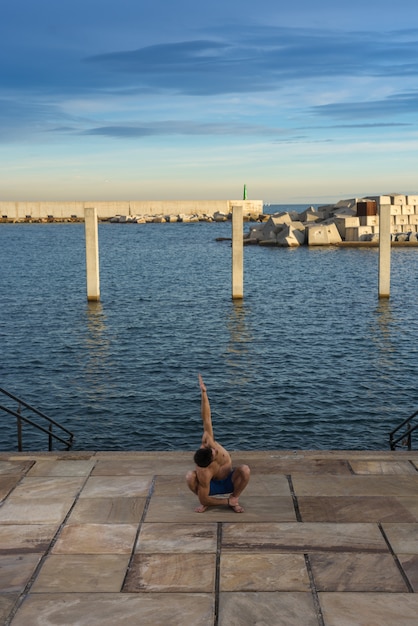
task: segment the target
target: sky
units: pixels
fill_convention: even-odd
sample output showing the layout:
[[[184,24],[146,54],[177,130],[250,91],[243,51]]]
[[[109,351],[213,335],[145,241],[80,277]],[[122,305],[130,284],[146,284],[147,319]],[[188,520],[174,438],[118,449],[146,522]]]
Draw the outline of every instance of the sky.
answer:
[[[418,194],[418,5],[416,0],[351,0],[349,4],[328,0],[257,0],[212,0],[206,3],[186,0],[16,0],[2,4],[0,26],[0,200],[140,200],[241,199],[245,183],[248,197],[270,203],[313,204],[387,193]]]

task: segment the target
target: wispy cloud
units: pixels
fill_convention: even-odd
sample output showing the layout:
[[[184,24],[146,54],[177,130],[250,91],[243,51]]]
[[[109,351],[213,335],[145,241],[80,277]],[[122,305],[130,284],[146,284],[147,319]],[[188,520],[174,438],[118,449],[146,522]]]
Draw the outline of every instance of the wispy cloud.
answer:
[[[20,54],[0,62],[6,69],[0,92],[0,139],[7,141],[26,133],[57,133],[125,139],[141,139],[154,136],[179,135],[271,136],[273,140],[298,133],[301,127],[314,128],[311,118],[320,117],[328,121],[327,128],[349,128],[343,125],[335,125],[336,120],[345,121],[352,128],[381,128],[410,123],[418,108],[418,91],[406,90],[402,77],[408,77],[411,85],[418,76],[418,28],[392,32],[346,32],[337,30],[289,28],[266,26],[244,27],[240,25],[226,30],[222,27],[210,29],[202,38],[162,43],[82,57],[77,48],[49,50],[42,48],[33,57],[25,48]],[[112,102],[113,112],[105,119],[99,110],[91,110],[83,121],[68,102],[77,99]],[[169,113],[173,97],[199,100],[199,104],[176,114],[177,120],[156,123],[154,116],[156,107]],[[248,99],[260,93],[272,94],[274,106],[258,107]],[[223,121],[222,107],[225,99],[236,96],[235,112]],[[123,108],[128,98],[141,102],[142,111],[128,111]],[[355,80],[366,85],[354,92],[347,86]],[[213,102],[218,98],[218,112],[215,116]],[[373,97],[377,84],[380,97]],[[374,85],[367,89],[367,79]],[[326,83],[326,92],[320,93]]]
[[[139,138],[143,137],[176,135],[189,136],[263,136],[267,137],[278,136],[286,136],[292,132],[287,129],[273,128],[255,124],[251,125],[247,124],[227,123],[223,124],[209,123],[196,123],[185,121],[163,121],[165,122],[151,123],[145,125],[129,124],[109,125],[93,127],[80,132],[85,135],[99,135],[118,138]]]
[[[187,41],[148,46],[129,51],[116,51],[86,58],[85,63],[104,72],[108,84],[112,84],[112,76],[125,76],[126,81],[144,87],[170,90],[185,94],[201,94],[242,93],[257,90],[279,90],[285,82],[328,77],[371,76],[375,77],[418,76],[418,31],[404,31],[384,34],[356,32],[352,33],[317,30],[278,28],[257,28],[257,39],[254,32],[247,36],[246,32],[235,33],[226,42],[214,33],[214,39]]]
[[[381,117],[390,117],[408,114],[415,114],[418,110],[418,91],[412,91],[414,92],[394,94],[382,99],[369,99],[359,102],[358,101],[336,102],[317,106],[313,108],[314,113],[322,116],[343,119],[361,119]]]

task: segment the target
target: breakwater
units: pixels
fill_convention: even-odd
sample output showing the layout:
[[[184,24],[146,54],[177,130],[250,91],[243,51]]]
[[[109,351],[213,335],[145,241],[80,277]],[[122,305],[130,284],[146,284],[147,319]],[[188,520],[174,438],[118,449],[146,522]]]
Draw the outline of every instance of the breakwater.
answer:
[[[285,211],[270,215],[265,223],[251,226],[245,237],[245,244],[254,244],[287,247],[296,247],[302,245],[316,246],[364,243],[375,244],[379,243],[381,211],[389,211],[391,240],[396,243],[417,245],[418,241],[418,196],[407,196],[400,194],[342,200],[335,204],[320,206],[316,209],[311,207],[301,212]]]
[[[207,217],[212,217],[217,213],[230,214],[233,206],[242,206],[244,215],[258,216],[263,213],[263,200],[197,200],[147,201],[41,201],[37,202],[21,201],[0,201],[0,217],[3,222],[60,221],[76,221],[83,220],[85,208],[96,207],[99,220],[108,220],[117,216],[133,218],[136,216],[158,218],[163,218],[173,216],[181,217],[195,215],[202,218]]]

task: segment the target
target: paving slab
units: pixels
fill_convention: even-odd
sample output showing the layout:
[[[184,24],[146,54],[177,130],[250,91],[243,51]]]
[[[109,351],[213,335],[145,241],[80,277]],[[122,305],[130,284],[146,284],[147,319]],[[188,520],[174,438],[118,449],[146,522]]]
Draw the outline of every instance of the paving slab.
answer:
[[[256,625],[281,626],[318,626],[318,619],[313,600],[311,594],[300,592],[277,593],[259,592],[240,592],[234,593],[224,592],[220,594],[219,609],[219,626],[252,626]]]
[[[57,555],[53,554],[46,558],[31,589],[32,593],[60,593],[71,592],[75,593],[112,592],[120,592],[129,563],[130,555],[108,554],[97,554]]]
[[[313,494],[320,496],[327,496],[331,497],[342,496],[415,496],[418,494],[418,473],[415,475],[404,475],[401,480],[398,475],[380,475],[378,480],[375,476],[367,475],[337,476],[322,476],[320,480],[315,477],[296,475],[293,480],[294,489],[297,496],[309,496]]]
[[[212,594],[182,594],[168,593],[164,594],[96,593],[71,593],[55,594],[30,594],[12,621],[13,626],[86,626],[137,626],[177,626],[181,624],[197,626],[214,626],[214,606]]]
[[[26,524],[29,516],[32,523],[46,524],[61,523],[70,509],[73,503],[73,499],[66,499],[62,501],[55,499],[54,500],[41,498],[35,499],[34,497],[25,499],[21,497],[17,498],[10,497],[3,505],[0,509],[0,524]]]
[[[24,553],[44,553],[48,551],[53,540],[59,528],[57,524],[40,524],[30,523],[30,511],[29,507],[27,513],[29,523],[20,525],[14,524],[0,525],[0,554],[15,553],[21,554]]]
[[[382,525],[394,552],[405,554],[414,554],[418,555],[418,524],[390,523],[386,523]]]
[[[380,593],[319,593],[319,599],[323,614],[325,626],[416,626],[418,611],[418,595],[414,594]]]
[[[291,553],[287,554],[267,553],[258,554],[253,552],[245,553],[234,553],[222,553],[220,564],[220,592],[229,591],[233,592],[242,591],[265,591],[269,592],[280,591],[310,591],[310,582],[304,555]]]
[[[394,474],[398,475],[401,474],[409,474],[416,475],[416,467],[409,461],[400,461],[390,460],[386,461],[382,460],[351,460],[350,465],[354,473],[360,475],[370,475],[383,474],[387,475]]]
[[[35,462],[33,460],[27,461],[20,461],[0,460],[0,475],[16,475],[20,476],[26,474]]]
[[[347,553],[310,554],[309,556],[317,591],[376,592],[408,592],[408,588],[394,559],[391,554]]]
[[[30,553],[26,554],[12,554],[0,555],[0,594],[15,592],[23,592],[28,582],[34,573],[42,557],[41,553]]]
[[[79,498],[108,497],[116,496],[119,497],[138,497],[147,495],[151,486],[152,476],[118,476],[91,476],[87,481]]]
[[[67,521],[69,524],[86,523],[111,524],[125,523],[132,524],[139,523],[144,511],[146,501],[145,497],[86,497],[78,499],[75,504]]]
[[[172,523],[144,523],[141,528],[135,548],[135,552],[146,554],[159,552],[168,553],[183,553],[195,552],[207,554],[208,553],[217,553],[217,533],[218,527],[217,523],[188,524]]]
[[[406,498],[390,496],[360,496],[356,497],[344,496],[333,497],[329,496],[303,496],[298,498],[300,515],[303,522],[381,522],[418,522],[418,495],[414,498]]]
[[[388,552],[388,547],[377,525],[370,524],[342,523],[338,524],[326,523],[261,523],[227,523],[223,524],[222,546],[225,550],[250,549],[254,551],[298,552],[307,553],[315,551],[338,553],[339,552]]]
[[[31,477],[42,476],[59,476],[63,477],[76,476],[88,476],[95,466],[95,460],[38,460],[29,471],[27,475]]]
[[[166,591],[192,593],[201,592],[214,593],[216,565],[216,555],[209,553],[159,553],[157,554],[136,554],[132,560],[123,590],[125,592],[162,592]]]
[[[205,513],[196,513],[197,498],[186,486],[185,475],[193,466],[193,452],[84,452],[0,453],[0,623],[4,626],[107,626],[111,624],[157,626],[251,626],[265,624],[272,626],[385,626],[417,624],[418,608],[418,452],[397,451],[237,451],[232,454],[234,464],[247,463],[251,466],[251,481],[239,500],[246,511],[238,515],[225,505],[210,507]]]
[[[133,524],[89,524],[70,524],[64,527],[52,550],[52,554],[130,554],[137,530],[137,526]]]
[[[190,469],[193,465],[192,457],[194,453],[190,453],[190,460],[186,458],[182,459],[177,456],[173,456],[164,455],[164,463],[156,452],[152,456],[137,458],[109,460],[97,460],[92,473],[95,476],[124,476],[147,475],[157,475],[161,474],[168,475],[174,475],[178,478],[184,476]]]
[[[70,498],[75,498],[83,487],[84,481],[84,477],[54,477],[26,477],[22,479],[10,495],[10,499],[14,501],[18,499],[26,501],[36,499],[45,499],[58,500],[64,497],[66,499]]]

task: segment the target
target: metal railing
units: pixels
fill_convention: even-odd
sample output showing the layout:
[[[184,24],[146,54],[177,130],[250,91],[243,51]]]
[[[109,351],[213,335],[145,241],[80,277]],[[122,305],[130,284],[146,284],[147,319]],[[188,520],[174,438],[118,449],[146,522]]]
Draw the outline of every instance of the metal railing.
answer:
[[[26,402],[2,388],[0,388],[0,393],[10,398],[18,403],[17,411],[0,404],[0,410],[16,418],[18,451],[23,451],[23,423],[27,424],[41,432],[45,433],[48,437],[48,450],[52,451],[54,441],[61,443],[67,451],[71,449],[74,437],[73,433],[63,426],[37,409],[33,407]],[[22,415],[22,407],[30,411],[43,421],[43,425],[34,421],[34,417],[30,418]],[[58,433],[54,432],[54,428]]]
[[[405,447],[409,450],[413,449],[412,448],[412,433],[418,429],[418,422],[414,425],[411,424],[412,420],[418,415],[418,410],[411,415],[411,416],[407,418],[397,427],[391,432],[389,437],[390,441],[390,446],[391,450],[395,450],[398,445]],[[404,431],[400,432],[402,429],[406,429]]]

